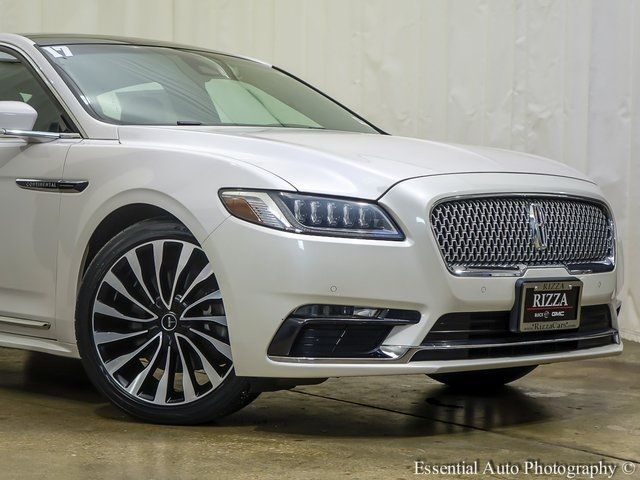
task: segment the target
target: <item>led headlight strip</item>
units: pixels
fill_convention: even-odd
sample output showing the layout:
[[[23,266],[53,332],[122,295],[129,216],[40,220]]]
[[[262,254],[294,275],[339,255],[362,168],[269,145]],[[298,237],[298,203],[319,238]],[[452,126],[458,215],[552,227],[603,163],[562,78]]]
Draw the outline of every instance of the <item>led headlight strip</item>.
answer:
[[[234,216],[249,222],[272,228],[299,233],[346,237],[397,240],[404,240],[404,235],[385,211],[376,202],[285,192],[234,190],[221,190],[220,197],[228,211]]]

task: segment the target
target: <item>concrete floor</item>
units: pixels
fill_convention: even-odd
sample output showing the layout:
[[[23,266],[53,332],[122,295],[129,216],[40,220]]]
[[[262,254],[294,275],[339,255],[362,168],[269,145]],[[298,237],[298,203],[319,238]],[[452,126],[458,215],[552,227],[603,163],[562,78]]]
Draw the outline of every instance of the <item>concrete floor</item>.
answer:
[[[603,460],[620,465],[614,478],[640,478],[640,346],[627,341],[625,353],[619,357],[541,367],[526,378],[494,395],[467,396],[452,391],[420,376],[344,379],[332,379],[321,385],[264,395],[245,410],[215,424],[197,427],[164,427],[137,423],[100,398],[88,382],[78,361],[0,348],[0,478],[62,478],[67,479],[104,478],[159,479],[168,478],[220,479],[225,478],[330,478],[413,478],[414,460],[442,463],[472,460],[520,463],[532,458],[547,463],[591,463]],[[628,459],[639,465],[635,475],[623,475],[619,468]],[[481,478],[519,478],[524,476],[494,475]],[[479,478],[452,475],[445,478]],[[444,478],[427,474],[421,478]],[[536,478],[565,478],[542,476]]]

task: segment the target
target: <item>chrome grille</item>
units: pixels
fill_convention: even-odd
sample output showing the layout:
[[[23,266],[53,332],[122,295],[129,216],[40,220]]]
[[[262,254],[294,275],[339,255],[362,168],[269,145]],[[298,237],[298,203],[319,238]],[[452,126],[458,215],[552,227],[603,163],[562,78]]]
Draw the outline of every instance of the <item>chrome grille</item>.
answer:
[[[462,267],[466,269],[514,269],[528,266],[561,265],[573,266],[600,263],[610,264],[609,260],[613,255],[613,226],[606,208],[598,202],[575,198],[536,196],[474,197],[444,201],[433,207],[431,214],[432,228],[446,264],[452,271]],[[534,246],[534,240],[530,227],[530,210],[533,203],[545,213],[546,248],[540,250]]]

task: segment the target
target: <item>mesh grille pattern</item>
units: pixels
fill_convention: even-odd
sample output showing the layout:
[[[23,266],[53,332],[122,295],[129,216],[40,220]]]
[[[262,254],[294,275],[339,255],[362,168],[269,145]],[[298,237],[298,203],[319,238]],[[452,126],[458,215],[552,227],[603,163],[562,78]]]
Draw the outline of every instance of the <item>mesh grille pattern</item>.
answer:
[[[449,267],[462,266],[470,268],[507,268],[522,265],[526,266],[583,264],[604,261],[612,254],[613,234],[608,215],[604,207],[598,203],[578,199],[533,197],[487,197],[451,200],[436,205],[431,212],[432,227],[444,259]],[[547,239],[547,249],[538,250],[534,247],[529,226],[529,211],[532,203],[538,204],[544,210]]]

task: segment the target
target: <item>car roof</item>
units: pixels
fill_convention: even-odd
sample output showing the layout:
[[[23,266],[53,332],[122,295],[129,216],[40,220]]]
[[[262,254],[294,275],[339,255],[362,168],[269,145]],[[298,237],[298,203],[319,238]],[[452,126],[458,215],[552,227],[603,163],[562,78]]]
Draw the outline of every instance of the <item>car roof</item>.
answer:
[[[174,47],[181,47],[196,48],[169,42],[165,42],[147,39],[128,37],[97,35],[65,34],[51,34],[40,33],[36,34],[23,34],[22,36],[31,39],[37,46],[51,46],[64,44],[68,45],[77,44],[117,44],[140,45],[148,45]]]
[[[34,44],[41,47],[63,45],[100,44],[150,46],[176,48],[187,50],[201,51],[215,53],[240,58],[271,66],[265,62],[257,59],[194,46],[171,42],[162,41],[131,37],[109,36],[101,35],[79,34],[53,34],[39,33],[37,34],[22,34],[20,35],[34,42]]]

